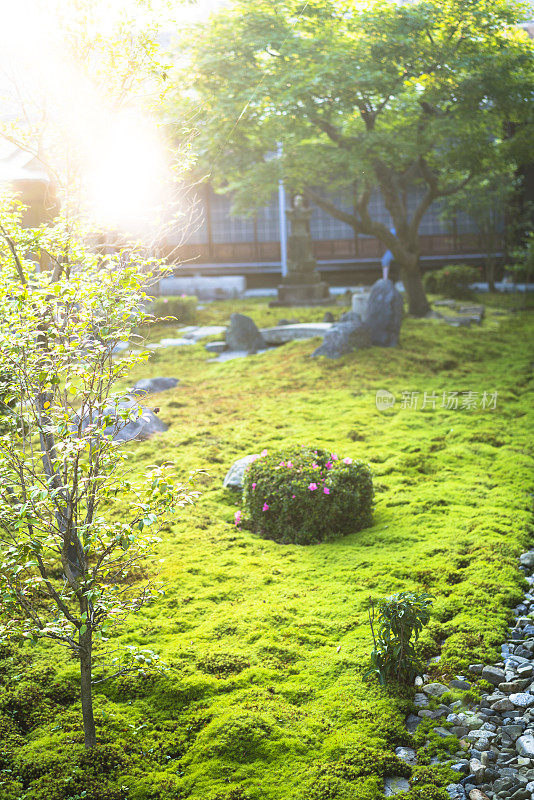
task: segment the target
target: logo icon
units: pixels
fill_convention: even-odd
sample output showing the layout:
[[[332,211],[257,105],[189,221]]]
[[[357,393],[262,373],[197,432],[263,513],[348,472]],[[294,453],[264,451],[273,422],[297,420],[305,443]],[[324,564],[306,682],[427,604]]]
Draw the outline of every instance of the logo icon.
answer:
[[[395,403],[395,397],[392,393],[387,390],[382,389],[377,391],[376,396],[376,406],[379,411],[385,411],[393,407]]]

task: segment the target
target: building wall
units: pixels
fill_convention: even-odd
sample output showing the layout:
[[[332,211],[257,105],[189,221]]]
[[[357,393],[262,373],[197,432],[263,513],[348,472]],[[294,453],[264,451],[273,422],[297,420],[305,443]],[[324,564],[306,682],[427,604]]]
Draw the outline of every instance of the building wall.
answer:
[[[239,217],[231,213],[231,199],[226,195],[217,195],[208,187],[202,187],[194,202],[193,222],[187,230],[176,231],[176,235],[167,239],[165,249],[172,252],[177,260],[195,259],[196,263],[280,261],[278,206],[275,197],[268,206],[259,210],[254,218]],[[384,254],[384,245],[373,237],[362,235],[355,236],[351,227],[314,206],[310,224],[315,254],[318,259],[379,258]],[[451,223],[446,223],[441,219],[439,206],[435,203],[425,215],[420,226],[420,241],[423,255],[474,253],[480,250],[480,243],[475,223],[463,212]],[[369,206],[371,217],[391,227],[391,218],[378,192],[372,196]],[[407,197],[408,208],[414,211],[419,193],[414,188]],[[340,198],[333,198],[341,209],[351,212],[351,207]]]

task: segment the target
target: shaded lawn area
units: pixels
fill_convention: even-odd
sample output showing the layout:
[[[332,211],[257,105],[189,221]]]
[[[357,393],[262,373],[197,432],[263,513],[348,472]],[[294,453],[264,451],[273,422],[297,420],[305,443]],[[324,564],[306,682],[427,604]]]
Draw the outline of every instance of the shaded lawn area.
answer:
[[[410,705],[411,692],[388,693],[362,678],[371,646],[367,616],[368,600],[403,590],[430,591],[436,596],[431,622],[420,640],[424,657],[442,656],[431,668],[437,678],[465,672],[469,663],[496,660],[514,606],[527,585],[517,567],[517,555],[529,545],[532,482],[531,413],[532,323],[527,312],[498,318],[491,313],[482,327],[453,329],[431,320],[405,320],[399,350],[369,349],[334,361],[309,359],[318,341],[295,342],[259,355],[223,363],[210,363],[202,345],[158,351],[134,378],[167,375],[181,379],[176,388],[149,399],[171,426],[167,434],[132,446],[135,471],[171,459],[185,476],[191,469],[205,469],[199,502],[168,526],[151,569],[165,582],[165,595],[125,623],[118,633],[119,641],[156,650],[172,669],[164,676],[124,677],[94,687],[101,746],[89,765],[82,751],[81,716],[75,693],[77,665],[51,646],[4,655],[0,709],[15,725],[9,734],[14,756],[7,759],[11,774],[0,778],[6,800],[60,800],[74,798],[157,800],[260,800],[344,798],[375,800],[382,798],[383,776],[407,772],[392,753],[397,745],[411,743],[402,723]],[[373,526],[336,542],[307,547],[283,546],[233,526],[240,495],[221,488],[226,469],[241,455],[300,443],[313,444],[370,463],[377,492]],[[226,322],[232,310],[248,313],[263,327],[284,316],[321,320],[325,309],[267,309],[265,302],[212,303],[200,314],[202,324]],[[496,410],[441,408],[442,392],[498,392]],[[446,797],[429,784],[445,785],[451,778],[435,768],[414,781],[427,787],[408,796],[416,800]],[[417,410],[400,407],[404,391],[439,395],[436,409]],[[376,390],[386,388],[398,397],[394,408],[386,412],[376,411]],[[446,753],[448,741],[418,753],[423,765],[437,749]],[[174,335],[174,326],[158,327],[151,336]]]

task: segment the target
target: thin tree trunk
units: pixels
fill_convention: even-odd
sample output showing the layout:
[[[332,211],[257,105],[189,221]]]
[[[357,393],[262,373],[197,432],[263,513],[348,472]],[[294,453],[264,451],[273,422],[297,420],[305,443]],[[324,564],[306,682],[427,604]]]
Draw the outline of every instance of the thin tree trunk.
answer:
[[[430,305],[428,302],[424,288],[420,271],[418,259],[414,259],[414,262],[410,264],[401,264],[401,275],[405,288],[408,299],[409,309],[409,313],[414,316],[423,317],[430,311]]]
[[[80,655],[81,695],[81,699],[85,745],[86,749],[91,749],[97,745],[96,734],[93,710],[92,691],[91,681],[92,677],[92,631],[89,626],[84,633],[79,635]]]

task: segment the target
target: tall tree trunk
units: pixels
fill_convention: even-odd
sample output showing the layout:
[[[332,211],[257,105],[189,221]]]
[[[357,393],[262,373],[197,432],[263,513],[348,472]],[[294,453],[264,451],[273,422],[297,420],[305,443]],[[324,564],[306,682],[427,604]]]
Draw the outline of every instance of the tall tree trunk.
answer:
[[[403,281],[408,299],[409,313],[414,316],[423,317],[430,311],[430,308],[423,285],[419,264],[419,258],[416,256],[408,263],[401,263],[401,277]]]
[[[92,675],[92,629],[88,626],[85,632],[79,634],[80,656],[81,692],[81,699],[85,745],[86,749],[90,749],[96,746],[96,734],[93,710],[92,689],[91,683]]]

